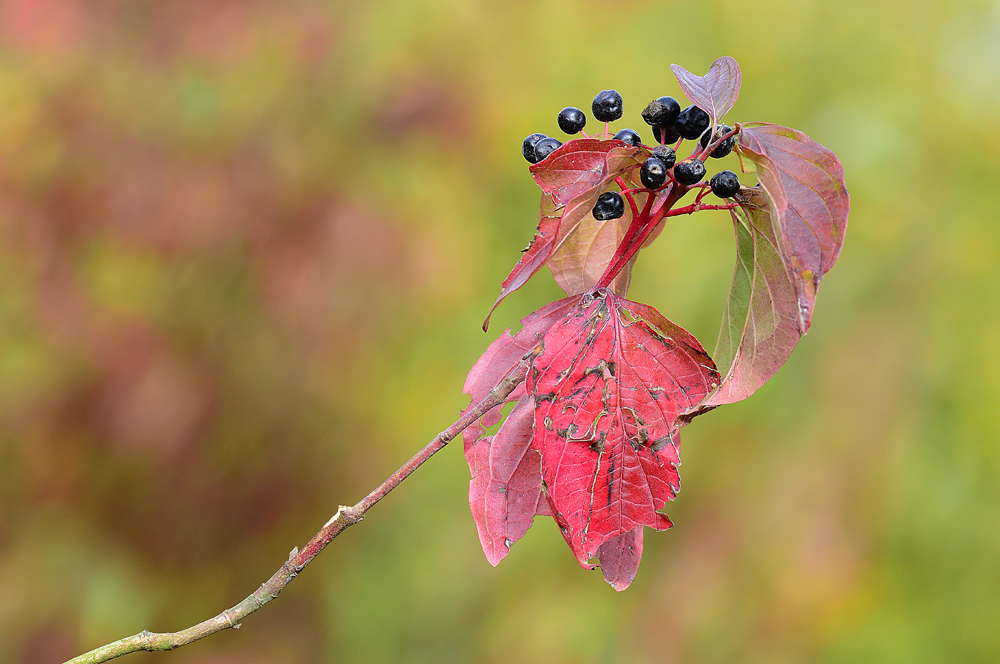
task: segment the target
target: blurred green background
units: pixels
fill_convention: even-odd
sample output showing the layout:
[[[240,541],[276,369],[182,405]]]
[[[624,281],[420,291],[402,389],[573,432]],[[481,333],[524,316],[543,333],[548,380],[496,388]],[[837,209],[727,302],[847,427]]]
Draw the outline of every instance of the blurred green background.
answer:
[[[522,137],[537,130],[558,136],[554,115],[566,104],[587,108],[597,90],[617,87],[626,99],[625,125],[647,133],[637,114],[650,98],[681,94],[668,68],[673,61],[701,74],[721,54],[739,59],[745,86],[729,121],[765,120],[801,129],[841,156],[853,200],[843,258],[823,282],[811,330],[778,376],[747,401],[715,411],[683,430],[683,492],[667,511],[677,527],[648,537],[635,585],[621,595],[578,566],[550,519],[541,519],[497,569],[486,564],[467,506],[468,471],[459,446],[446,449],[328,549],[274,602],[232,630],[172,653],[129,655],[134,662],[1000,662],[1000,291],[997,154],[1000,143],[1000,7],[996,2],[687,2],[315,2],[2,0],[0,4],[0,662],[55,662],[143,629],[171,632],[210,617],[253,591],[343,503],[354,503],[458,415],[465,372],[498,333],[561,294],[546,271],[501,306],[488,336],[478,326],[537,223],[538,194],[519,152]],[[653,305],[713,347],[734,259],[731,224],[723,214],[679,218],[639,260],[630,296]]]

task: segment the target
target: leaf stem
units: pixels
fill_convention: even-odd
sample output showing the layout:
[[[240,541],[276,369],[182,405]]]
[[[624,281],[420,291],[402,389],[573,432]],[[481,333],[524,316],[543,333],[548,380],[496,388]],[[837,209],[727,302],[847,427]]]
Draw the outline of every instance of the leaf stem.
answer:
[[[710,205],[701,203],[700,200],[681,208],[672,209],[666,212],[663,216],[668,217],[678,216],[686,214],[692,214],[695,212],[703,210],[731,210],[739,205],[735,203],[723,205]]]
[[[363,519],[367,511],[382,499],[428,459],[443,448],[462,431],[492,409],[504,403],[506,399],[525,378],[529,360],[525,357],[506,374],[484,399],[465,410],[454,424],[440,433],[394,473],[355,505],[339,507],[336,513],[302,549],[293,548],[287,561],[264,583],[253,593],[241,602],[214,617],[181,631],[168,633],[155,633],[144,631],[108,644],[69,660],[65,664],[98,664],[136,651],[167,651],[183,646],[229,628],[239,629],[240,621],[272,600],[335,538],[345,530]]]
[[[713,142],[707,144],[705,148],[700,151],[700,154],[697,150],[691,155],[704,161],[706,155],[709,155],[716,149],[726,140],[740,133],[741,129],[740,125],[737,123],[735,128],[731,130]]]

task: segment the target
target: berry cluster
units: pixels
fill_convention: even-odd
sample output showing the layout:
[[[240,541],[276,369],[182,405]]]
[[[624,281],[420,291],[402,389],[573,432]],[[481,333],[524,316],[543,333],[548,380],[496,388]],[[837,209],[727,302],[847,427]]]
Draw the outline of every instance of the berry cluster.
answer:
[[[706,174],[705,152],[710,145],[716,145],[708,156],[718,159],[729,155],[735,147],[736,136],[728,125],[718,124],[710,131],[711,118],[704,110],[693,104],[682,110],[676,98],[665,96],[651,101],[641,113],[642,118],[651,128],[655,142],[649,156],[641,166],[639,177],[643,187],[651,191],[659,190],[671,179],[681,186],[690,187],[703,180]],[[592,115],[598,122],[609,123],[620,119],[624,113],[622,95],[615,90],[604,90],[596,95],[591,106]],[[540,163],[562,145],[560,141],[540,133],[534,133],[525,138],[522,144],[522,154],[530,164]],[[609,191],[600,196],[593,210],[594,217],[600,220],[618,219],[625,213],[625,203],[620,192]],[[725,170],[714,175],[710,181],[711,191],[720,198],[730,198],[740,191],[741,185],[735,172]],[[557,122],[563,132],[570,135],[581,133],[586,125],[587,117],[584,111],[575,107],[565,107],[558,113]],[[689,158],[677,162],[676,149],[682,139],[700,141],[700,148]],[[635,147],[644,147],[639,134],[630,127],[619,131],[612,137]]]

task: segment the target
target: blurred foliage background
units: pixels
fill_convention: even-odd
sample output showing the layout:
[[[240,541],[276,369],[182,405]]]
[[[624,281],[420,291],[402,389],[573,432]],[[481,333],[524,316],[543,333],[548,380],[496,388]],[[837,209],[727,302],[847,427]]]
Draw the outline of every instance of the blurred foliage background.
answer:
[[[279,599],[233,630],[167,655],[130,654],[128,661],[211,662],[1000,662],[1000,317],[997,132],[1000,115],[1000,6],[995,2],[925,2],[909,9],[885,0],[740,2],[317,2],[2,0],[0,4],[0,662],[54,662],[143,629],[174,631],[214,615],[252,592],[343,503],[354,503],[458,415],[464,374],[497,334],[560,294],[547,271],[502,305],[487,336],[478,326],[537,222],[538,194],[520,154],[520,139],[535,130],[557,135],[555,113],[612,86],[625,95],[625,125],[645,131],[638,113],[650,98],[679,93],[669,63],[703,73],[718,55],[735,55],[743,69],[744,89],[729,121],[766,120],[801,129],[836,152],[844,162],[853,207],[843,258],[823,282],[812,330],[777,377],[749,400],[700,417],[684,431],[683,492],[667,510],[677,527],[648,537],[635,585],[621,595],[578,566],[550,519],[541,519],[496,570],[485,562],[467,506],[468,471],[458,445],[445,450],[327,550]],[[724,214],[679,218],[639,260],[631,291],[713,346],[734,259],[731,225]]]

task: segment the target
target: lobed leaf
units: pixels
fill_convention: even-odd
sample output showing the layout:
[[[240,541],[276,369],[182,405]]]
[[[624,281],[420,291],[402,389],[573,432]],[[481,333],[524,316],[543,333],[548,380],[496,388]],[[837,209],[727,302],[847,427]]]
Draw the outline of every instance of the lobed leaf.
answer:
[[[743,400],[766,382],[785,362],[802,334],[798,325],[799,306],[793,279],[782,259],[769,200],[761,188],[745,188],[735,197],[741,206],[731,210],[737,242],[737,262],[729,293],[714,357],[724,376],[719,388],[706,402],[707,407]]]
[[[741,84],[741,72],[735,59],[724,55],[713,63],[704,77],[695,75],[680,65],[671,64],[671,69],[688,99],[711,116],[713,127],[733,107],[739,95]]]
[[[609,573],[617,589],[627,587],[641,554],[641,543],[623,536],[645,525],[662,530],[671,527],[670,520],[658,512],[679,490],[678,428],[698,412],[698,406],[719,383],[719,375],[712,361],[694,338],[646,305],[632,303],[604,289],[584,296],[570,314],[554,324],[545,334],[527,377],[527,389],[535,403],[533,448],[539,451],[549,507],[581,565],[591,567],[588,561],[600,553],[616,571]],[[657,328],[677,333],[665,336]],[[617,538],[617,544],[602,545]]]
[[[739,153],[755,165],[758,178],[769,199],[778,251],[794,285],[798,302],[797,323],[801,335],[808,331],[817,289],[823,276],[833,267],[843,244],[850,204],[841,164],[833,153],[801,132],[769,123],[748,123],[741,126],[738,145]]]

